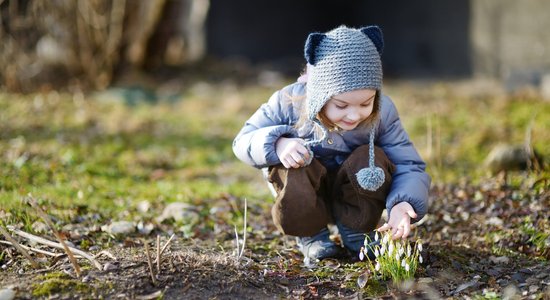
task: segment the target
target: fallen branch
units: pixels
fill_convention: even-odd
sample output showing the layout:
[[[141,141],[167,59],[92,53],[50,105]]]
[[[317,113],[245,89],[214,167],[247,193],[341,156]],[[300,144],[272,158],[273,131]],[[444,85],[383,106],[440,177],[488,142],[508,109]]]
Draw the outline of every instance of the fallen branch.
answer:
[[[29,260],[33,268],[39,268],[39,264],[35,261],[25,249],[14,240],[8,232],[4,229],[3,225],[1,226],[0,227],[0,232],[11,244],[13,246],[22,254]]]
[[[144,245],[146,252],[147,260],[151,277],[152,281],[155,286],[156,282],[156,281],[153,269],[153,265],[151,259],[149,248],[147,241],[144,241]]]
[[[77,277],[80,277],[80,267],[73,254],[55,227],[49,216],[44,212],[33,197],[29,194],[27,198],[26,196],[26,201],[35,209],[50,228],[53,232],[55,236],[62,246],[63,246],[63,250],[67,253],[69,260],[73,266]]]
[[[60,249],[64,249],[64,246],[59,243],[54,242],[37,236],[31,234],[20,230],[14,229],[10,229],[11,232],[22,237],[32,241],[52,247]],[[98,261],[93,258],[93,256],[81,250],[72,247],[68,247],[72,252],[82,257],[88,259],[98,270],[103,270],[102,265]]]
[[[43,250],[30,247],[22,245],[19,245],[19,246],[28,251],[32,251],[33,252],[42,254],[54,257],[55,258],[65,255],[66,254],[63,254],[55,253]],[[16,247],[12,243],[8,241],[4,241],[0,240],[0,244],[10,245]]]

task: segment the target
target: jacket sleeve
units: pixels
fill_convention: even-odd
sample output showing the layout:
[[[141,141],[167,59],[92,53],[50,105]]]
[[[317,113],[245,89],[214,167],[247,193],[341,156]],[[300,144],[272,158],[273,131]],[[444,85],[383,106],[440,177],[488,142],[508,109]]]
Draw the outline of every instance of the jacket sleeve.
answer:
[[[396,108],[392,101],[388,98],[384,96],[381,113],[381,121],[379,129],[379,133],[378,144],[385,152],[388,157],[396,166],[396,170],[393,174],[393,178],[391,190],[386,201],[386,207],[389,215],[393,206],[404,201],[408,202],[414,209],[417,214],[417,218],[411,221],[416,222],[423,218],[428,209],[428,193],[431,182],[431,178],[425,171],[425,164],[414,147],[402,125]]]
[[[233,150],[236,156],[245,163],[257,168],[261,168],[273,165],[279,164],[280,161],[276,153],[275,146],[276,141],[282,136],[289,137],[297,136],[296,131],[291,122],[293,117],[291,115],[292,111],[291,104],[282,97],[280,91],[276,91],[270,98],[267,103],[264,103],[249,119],[233,141]]]

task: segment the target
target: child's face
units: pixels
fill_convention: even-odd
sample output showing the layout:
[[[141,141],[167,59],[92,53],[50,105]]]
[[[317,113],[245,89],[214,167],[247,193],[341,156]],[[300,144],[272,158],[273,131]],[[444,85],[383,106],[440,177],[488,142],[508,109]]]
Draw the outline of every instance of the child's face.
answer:
[[[376,90],[370,89],[360,89],[335,95],[326,103],[323,109],[326,118],[341,129],[346,130],[353,130],[363,121],[369,117],[373,110]]]

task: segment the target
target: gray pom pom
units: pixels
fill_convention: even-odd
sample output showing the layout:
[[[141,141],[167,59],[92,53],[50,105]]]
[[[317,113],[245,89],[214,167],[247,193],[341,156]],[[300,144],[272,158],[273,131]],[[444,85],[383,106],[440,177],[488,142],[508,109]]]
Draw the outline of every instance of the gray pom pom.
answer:
[[[356,175],[359,185],[364,189],[371,191],[375,191],[382,186],[385,180],[385,176],[384,172],[381,168],[377,167],[367,167],[369,168],[364,168],[359,171]]]

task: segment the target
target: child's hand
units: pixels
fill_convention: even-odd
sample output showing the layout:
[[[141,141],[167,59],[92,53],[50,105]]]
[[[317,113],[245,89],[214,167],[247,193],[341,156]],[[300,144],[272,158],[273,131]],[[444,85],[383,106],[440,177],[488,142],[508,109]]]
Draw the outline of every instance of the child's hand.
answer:
[[[377,230],[380,232],[386,231],[391,229],[393,239],[405,238],[410,234],[411,228],[410,219],[418,217],[411,205],[407,202],[400,202],[391,209],[391,212],[389,217],[389,221],[379,228]]]
[[[275,147],[276,147],[276,152],[281,162],[285,168],[299,168],[305,165],[305,162],[309,160],[310,155],[308,149],[304,145],[305,140],[298,138],[288,138],[282,137],[277,140]]]

